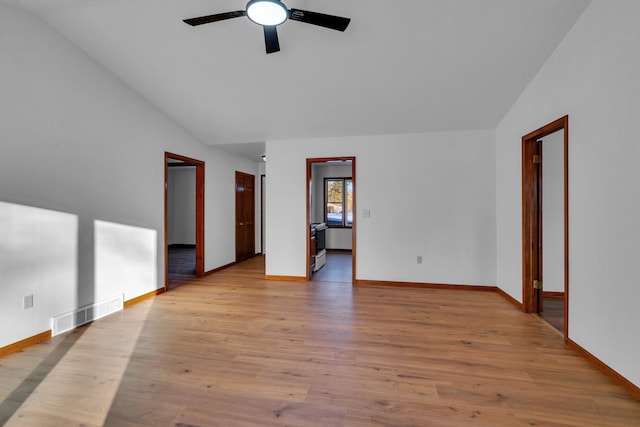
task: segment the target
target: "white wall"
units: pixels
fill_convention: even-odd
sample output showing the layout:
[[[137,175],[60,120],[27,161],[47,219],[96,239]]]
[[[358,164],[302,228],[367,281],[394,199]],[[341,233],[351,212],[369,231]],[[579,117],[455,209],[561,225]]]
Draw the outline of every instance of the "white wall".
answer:
[[[49,318],[106,297],[123,294],[127,300],[157,289],[164,285],[163,247],[164,207],[164,152],[168,151],[206,161],[205,208],[205,269],[211,269],[235,261],[234,230],[235,170],[257,174],[258,164],[204,145],[77,48],[41,21],[22,11],[2,5],[0,11],[0,145],[3,154],[0,158],[0,236],[3,243],[0,249],[0,311],[0,347],[50,329]],[[34,309],[22,310],[22,297],[34,294]],[[128,247],[141,248],[137,257],[122,257]],[[120,276],[111,276],[107,267],[117,265]],[[114,248],[123,248],[119,256]]]
[[[266,268],[269,275],[304,276],[306,263],[306,194],[305,183],[307,158],[348,156],[356,156],[357,279],[369,280],[488,285],[495,285],[495,151],[493,130],[439,133],[340,138],[300,141],[267,141],[268,165],[267,239],[270,248]],[[371,211],[371,218],[362,218],[364,209]],[[423,256],[423,264],[416,264],[417,255]]]
[[[184,244],[195,245],[196,221],[195,222],[196,211],[195,207],[196,201],[196,175],[195,166],[178,166],[168,168],[167,214],[168,218],[168,244]]]
[[[498,285],[516,299],[521,300],[521,136],[566,114],[569,120],[569,338],[640,387],[640,334],[636,331],[640,322],[638,274],[638,261],[640,257],[640,169],[637,161],[640,156],[640,145],[637,140],[640,133],[640,54],[640,27],[636,24],[640,11],[640,3],[635,0],[594,0],[580,18],[497,128],[497,165]]]
[[[348,250],[352,250],[352,232],[351,228],[328,228],[325,233],[326,242],[326,249]]]
[[[542,239],[543,245],[543,285],[544,291],[553,292],[564,292],[564,153],[564,132],[558,131],[542,139],[543,148],[542,153],[542,169],[543,173],[542,184],[542,211],[543,235]]]
[[[330,163],[314,163],[312,166],[312,200],[311,223],[324,222],[324,178],[352,178],[352,168],[351,164],[345,165],[338,165]],[[330,228],[326,230],[326,245],[327,249],[333,249],[352,250],[352,228]]]

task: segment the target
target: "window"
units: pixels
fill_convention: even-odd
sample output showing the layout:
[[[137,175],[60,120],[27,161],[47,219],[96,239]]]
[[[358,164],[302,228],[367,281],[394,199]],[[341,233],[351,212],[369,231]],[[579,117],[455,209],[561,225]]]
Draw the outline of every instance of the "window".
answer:
[[[351,227],[353,222],[353,180],[350,178],[325,178],[325,223],[330,227]]]

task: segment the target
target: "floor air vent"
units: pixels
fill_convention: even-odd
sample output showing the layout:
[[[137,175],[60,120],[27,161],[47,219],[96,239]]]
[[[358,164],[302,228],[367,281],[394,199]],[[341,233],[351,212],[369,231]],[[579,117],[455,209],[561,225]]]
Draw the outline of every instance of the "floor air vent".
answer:
[[[116,312],[123,310],[124,299],[124,295],[122,294],[115,297],[88,305],[71,312],[56,316],[52,318],[52,335],[55,336],[87,323]]]

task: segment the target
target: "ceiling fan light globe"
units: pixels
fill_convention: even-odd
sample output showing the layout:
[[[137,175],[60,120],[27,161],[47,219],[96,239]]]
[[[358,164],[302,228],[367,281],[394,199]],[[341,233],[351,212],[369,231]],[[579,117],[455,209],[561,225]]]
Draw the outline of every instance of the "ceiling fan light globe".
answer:
[[[281,24],[287,20],[288,16],[288,9],[278,0],[251,0],[246,7],[246,13],[250,20],[260,25],[267,26],[276,26]]]

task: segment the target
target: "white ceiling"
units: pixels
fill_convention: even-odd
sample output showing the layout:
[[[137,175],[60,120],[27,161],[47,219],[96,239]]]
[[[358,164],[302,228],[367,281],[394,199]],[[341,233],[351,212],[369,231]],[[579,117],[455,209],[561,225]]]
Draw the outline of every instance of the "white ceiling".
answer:
[[[34,12],[128,84],[128,85],[207,144],[251,144],[233,148],[258,156],[264,153],[264,140],[403,133],[494,128],[585,8],[590,0],[283,0],[288,7],[350,17],[352,23],[344,33],[289,20],[278,28],[281,52],[265,55],[262,28],[243,17],[194,27],[184,24],[181,19],[244,9],[245,0],[0,0]]]

